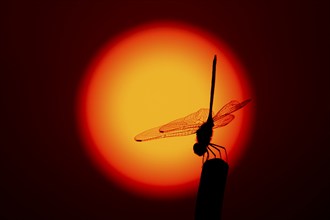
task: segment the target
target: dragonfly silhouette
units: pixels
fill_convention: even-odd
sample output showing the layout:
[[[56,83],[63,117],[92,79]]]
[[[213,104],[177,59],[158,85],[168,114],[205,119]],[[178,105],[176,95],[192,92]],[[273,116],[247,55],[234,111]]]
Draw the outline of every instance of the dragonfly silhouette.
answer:
[[[234,100],[231,101],[225,105],[214,115],[212,111],[214,93],[215,81],[216,65],[217,59],[215,54],[213,62],[212,77],[211,88],[210,109],[203,108],[194,113],[188,115],[188,116],[175,120],[164,125],[153,128],[145,131],[135,136],[135,140],[139,142],[152,140],[162,138],[182,136],[190,135],[196,133],[197,139],[197,143],[195,143],[193,147],[194,153],[199,156],[203,156],[203,163],[205,152],[207,155],[207,161],[209,158],[209,150],[216,158],[216,154],[212,151],[212,148],[218,151],[221,159],[221,153],[220,149],[223,149],[225,151],[226,159],[227,161],[227,153],[225,147],[212,143],[211,142],[213,131],[216,128],[225,126],[231,122],[235,117],[232,113],[240,109],[250,102],[251,98],[241,102]]]

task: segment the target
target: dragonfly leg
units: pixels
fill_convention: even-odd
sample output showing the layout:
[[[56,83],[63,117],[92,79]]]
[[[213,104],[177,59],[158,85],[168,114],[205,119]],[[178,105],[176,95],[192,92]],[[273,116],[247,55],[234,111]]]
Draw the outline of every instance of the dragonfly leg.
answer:
[[[209,158],[209,152],[207,151],[206,150],[207,156],[206,160],[210,159]]]
[[[219,153],[221,160],[222,158],[221,152],[218,148],[218,147],[212,145],[214,144],[210,143],[210,146],[217,150]]]
[[[222,146],[211,143],[210,144],[211,146],[215,148],[220,147],[218,148],[222,148],[225,152],[226,157],[226,161],[228,161],[228,158],[226,148]]]
[[[216,159],[216,154],[213,152],[211,148],[207,146],[207,150],[211,150],[210,151],[213,155]]]

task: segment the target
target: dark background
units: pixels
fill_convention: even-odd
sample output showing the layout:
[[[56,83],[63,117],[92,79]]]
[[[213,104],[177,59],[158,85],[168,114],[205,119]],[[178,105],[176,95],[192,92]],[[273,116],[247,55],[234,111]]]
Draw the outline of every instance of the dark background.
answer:
[[[112,36],[137,25],[161,19],[177,20],[201,27],[223,39],[238,56],[250,75],[256,96],[256,124],[252,140],[243,160],[228,178],[223,209],[223,219],[328,219],[330,215],[329,207],[330,201],[330,109],[329,88],[330,84],[329,45],[329,1],[308,1],[267,1],[263,3],[253,2],[224,1],[196,3],[189,1],[120,1],[116,3],[110,1],[98,2],[73,1],[23,2],[6,1],[1,3],[0,12],[1,24],[0,35],[1,55],[0,78],[1,116],[0,169],[0,219],[193,219],[195,197],[167,200],[153,200],[132,195],[118,188],[102,176],[86,154],[77,132],[75,105],[78,86],[87,66],[95,54]]]

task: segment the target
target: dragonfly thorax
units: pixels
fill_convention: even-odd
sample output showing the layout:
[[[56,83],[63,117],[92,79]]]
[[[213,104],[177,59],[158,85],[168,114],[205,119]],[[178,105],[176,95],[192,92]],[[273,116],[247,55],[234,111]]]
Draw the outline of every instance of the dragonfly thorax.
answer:
[[[198,155],[198,156],[202,156],[207,151],[207,147],[210,143],[212,137],[213,131],[213,122],[207,122],[200,126],[196,133],[197,139],[197,143],[195,143],[193,147],[194,153]]]

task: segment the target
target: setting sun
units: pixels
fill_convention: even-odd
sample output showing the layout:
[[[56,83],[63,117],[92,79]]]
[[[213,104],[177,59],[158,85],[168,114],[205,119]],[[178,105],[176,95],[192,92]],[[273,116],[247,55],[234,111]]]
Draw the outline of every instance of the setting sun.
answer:
[[[147,129],[162,125],[195,112],[200,109],[209,107],[209,103],[212,63],[213,55],[217,54],[218,60],[213,109],[215,113],[224,105],[232,100],[242,101],[253,96],[244,70],[234,55],[222,41],[201,30],[187,25],[175,23],[155,23],[133,29],[111,40],[94,59],[87,72],[80,89],[78,107],[81,132],[87,151],[95,162],[108,177],[122,187],[130,191],[144,196],[163,197],[183,196],[189,194],[197,189],[198,179],[201,171],[202,159],[194,154],[192,148],[197,138],[193,135],[161,139],[145,142],[137,142],[133,139],[137,134]],[[242,155],[251,130],[252,111],[250,106],[235,113],[236,119],[226,127],[214,129],[212,142],[226,147],[228,154],[230,168],[236,165]]]

